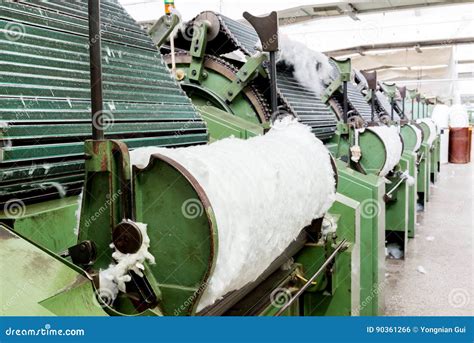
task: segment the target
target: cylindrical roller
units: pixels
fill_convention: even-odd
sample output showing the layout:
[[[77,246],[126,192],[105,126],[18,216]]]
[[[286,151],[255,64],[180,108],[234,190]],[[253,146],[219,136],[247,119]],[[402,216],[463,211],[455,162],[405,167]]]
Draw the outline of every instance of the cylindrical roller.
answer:
[[[396,126],[373,126],[362,129],[357,129],[358,141],[361,151],[361,158],[358,162],[366,174],[376,174],[382,176],[386,175],[399,163],[403,149],[403,142]]]
[[[423,141],[423,134],[421,129],[415,125],[411,124],[406,124],[401,127],[400,133],[403,139],[404,147],[404,152],[418,152],[420,148]]]
[[[230,292],[237,290],[256,280],[314,219],[321,218],[331,205],[335,195],[335,175],[328,150],[311,132],[309,128],[288,117],[276,124],[266,135],[244,140],[229,138],[208,145],[174,149],[158,148],[143,148],[131,152],[132,162],[135,166],[135,187],[137,220],[147,224],[151,242],[150,251],[158,261],[150,269],[154,277],[161,286],[164,313],[172,312],[190,297],[186,311],[198,311],[205,308]]]
[[[431,147],[437,136],[438,130],[436,125],[431,118],[421,118],[423,119],[418,119],[417,122],[421,127],[423,131],[424,138],[423,143],[427,143],[429,147]]]

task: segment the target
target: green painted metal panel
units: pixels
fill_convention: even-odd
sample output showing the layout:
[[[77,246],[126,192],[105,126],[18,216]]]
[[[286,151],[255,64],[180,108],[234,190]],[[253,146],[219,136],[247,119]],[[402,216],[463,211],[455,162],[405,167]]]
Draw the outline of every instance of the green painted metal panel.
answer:
[[[0,259],[2,263],[2,276],[0,280],[0,315],[18,316],[23,315],[51,316],[56,314],[50,309],[41,304],[42,301],[54,295],[63,289],[81,282],[86,282],[91,285],[89,280],[68,265],[27,241],[5,227],[0,225]],[[64,310],[63,314],[73,315],[78,312],[71,305],[70,300],[57,304]],[[96,315],[104,311],[98,307],[89,307],[89,311],[81,311],[86,315]],[[94,296],[91,287],[87,296],[90,300]]]
[[[417,154],[410,152],[406,152],[403,154],[403,158],[408,161],[408,167],[409,175],[414,178],[414,183],[412,186],[408,186],[408,198],[409,202],[408,207],[408,221],[407,225],[408,235],[409,238],[415,238],[416,224],[417,202],[417,190],[418,170],[416,162],[417,162]]]
[[[379,284],[383,283],[385,271],[384,263],[385,257],[385,209],[382,198],[385,191],[385,185],[382,179],[373,174],[369,175],[363,175],[347,167],[343,161],[336,160],[336,164],[338,169],[338,183],[337,192],[357,201],[361,203],[360,214],[361,212],[360,221],[360,277],[361,281],[360,288],[360,315],[380,315],[383,307],[383,298]]]
[[[204,192],[195,179],[180,166],[154,157],[146,169],[135,168],[134,183],[137,221],[147,223],[148,234],[156,238],[149,250],[152,255],[160,257],[155,265],[147,265],[163,295],[161,307],[165,315],[188,315],[195,312],[197,303],[201,296],[210,274],[214,267],[217,250],[217,228],[212,208]],[[186,213],[188,205],[194,206],[196,212]]]
[[[54,200],[25,206],[23,214],[16,218],[10,218],[4,214],[0,213],[0,221],[13,220],[12,228],[17,233],[38,245],[52,252],[59,253],[76,244],[77,238],[75,231],[77,224],[76,214],[75,213],[78,207],[78,197],[69,197],[67,198]]]
[[[198,109],[207,124],[211,141],[217,140],[232,136],[243,139],[245,139],[263,134],[263,127],[260,125],[251,123],[245,120],[221,110],[212,106],[200,106]]]

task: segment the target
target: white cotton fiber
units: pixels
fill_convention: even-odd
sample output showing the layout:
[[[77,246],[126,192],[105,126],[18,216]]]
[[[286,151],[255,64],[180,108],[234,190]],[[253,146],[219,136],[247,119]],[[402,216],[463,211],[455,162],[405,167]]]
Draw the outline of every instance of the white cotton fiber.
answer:
[[[173,149],[159,148],[141,148],[131,152],[132,163],[143,167],[147,165],[151,154],[158,153],[173,159],[185,167],[197,180],[209,198],[216,217],[218,232],[218,248],[216,264],[207,286],[198,305],[198,311],[210,305],[226,294],[256,280],[269,266],[297,237],[303,228],[309,225],[313,219],[322,217],[334,201],[335,195],[335,181],[329,153],[325,146],[311,133],[310,128],[287,116],[281,121],[277,121],[267,134],[246,140],[227,138],[207,145]]]
[[[447,105],[441,104],[437,104],[433,109],[433,111],[431,115],[431,119],[434,121],[438,128],[448,128],[449,126],[449,117],[450,109]]]
[[[415,125],[411,124],[406,124],[408,125],[414,130],[416,135],[417,141],[415,147],[414,146],[414,151],[417,152],[420,148],[422,144],[423,140],[422,134],[422,130]]]
[[[451,106],[450,110],[449,119],[449,126],[455,128],[461,128],[468,127],[469,125],[469,119],[468,114],[464,106],[458,104],[456,105]]]
[[[381,176],[386,176],[399,162],[402,155],[403,149],[402,139],[398,131],[398,127],[393,125],[391,126],[387,126],[375,126],[367,127],[367,129],[377,134],[381,138],[385,145],[387,156],[384,167],[379,174]]]
[[[416,122],[420,124],[420,123],[424,123],[429,127],[430,133],[429,138],[428,136],[427,144],[431,147],[433,143],[436,138],[438,130],[433,120],[429,118],[421,118],[423,119],[418,119]]]
[[[110,264],[108,268],[99,272],[99,295],[110,300],[114,300],[116,297],[119,291],[124,292],[126,291],[126,287],[125,283],[130,281],[131,278],[128,272],[133,270],[138,276],[143,276],[144,267],[143,263],[146,261],[154,265],[155,261],[155,257],[148,252],[150,241],[147,231],[147,225],[142,223],[136,223],[141,232],[143,241],[139,250],[133,254],[124,254],[117,250],[113,252],[112,256],[116,263]],[[113,243],[109,246],[114,249],[114,245]]]
[[[79,194],[78,201],[77,199],[78,206],[75,212],[76,224],[75,228],[74,229],[74,233],[77,237],[79,235],[80,221],[82,205],[83,196],[84,190]]]
[[[321,95],[325,88],[324,84],[328,84],[331,80],[330,74],[331,76],[332,67],[327,57],[322,53],[308,48],[305,44],[292,40],[285,35],[281,34],[279,41],[279,47],[278,62],[282,61],[289,65],[293,66],[294,70],[294,76],[300,84],[311,90],[317,95]]]

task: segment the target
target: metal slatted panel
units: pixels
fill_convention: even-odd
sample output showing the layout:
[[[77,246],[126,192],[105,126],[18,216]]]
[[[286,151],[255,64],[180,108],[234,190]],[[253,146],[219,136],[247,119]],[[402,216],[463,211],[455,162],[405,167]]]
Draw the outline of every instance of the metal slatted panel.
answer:
[[[367,101],[362,93],[362,89],[353,82],[352,81],[347,83],[347,96],[350,109],[355,109],[360,116],[367,122],[371,121],[371,108]],[[334,80],[340,77],[340,73],[338,67],[334,61],[330,60],[330,63],[333,67],[331,77]],[[342,109],[342,97],[338,97],[340,98],[335,99],[339,104]],[[337,91],[342,95],[342,90]]]
[[[352,105],[358,112],[364,120],[369,121],[371,120],[371,108],[367,101],[362,94],[359,88],[351,82],[348,82],[348,100]]]
[[[31,0],[18,2],[0,2],[0,9],[0,104],[0,120],[4,122],[0,127],[0,203],[14,197],[35,201],[59,194],[57,189],[64,187],[67,193],[77,193],[81,188],[84,169],[83,162],[83,141],[90,138],[91,134],[87,1],[66,2],[58,0],[50,1]],[[104,109],[106,113],[106,137],[124,140],[130,148],[153,145],[176,146],[205,143],[207,139],[207,128],[188,98],[171,76],[164,62],[148,37],[115,0],[101,1],[103,53]]]
[[[384,111],[386,115],[390,116],[391,115],[392,107],[389,100],[385,94],[380,91],[375,91],[376,99],[380,109]],[[393,118],[396,122],[400,120],[400,118],[398,114],[394,109],[393,114]]]
[[[281,94],[287,101],[291,108],[297,115],[301,122],[311,127],[314,134],[319,138],[324,140],[330,138],[334,134],[336,126],[336,122],[334,114],[330,112],[325,104],[311,91],[305,88],[293,77],[293,73],[286,70],[278,70],[277,80],[278,88]]]

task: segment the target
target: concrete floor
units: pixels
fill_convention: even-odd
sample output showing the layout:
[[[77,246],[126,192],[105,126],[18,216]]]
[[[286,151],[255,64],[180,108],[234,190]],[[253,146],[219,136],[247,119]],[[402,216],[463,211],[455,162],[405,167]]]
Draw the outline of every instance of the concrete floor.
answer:
[[[448,164],[442,165],[440,177],[436,185],[432,186],[431,198],[424,212],[418,213],[416,237],[409,241],[407,255],[404,260],[386,260],[387,275],[386,284],[384,289],[386,302],[386,315],[399,316],[474,316],[474,266],[473,243],[474,230],[473,217],[474,208],[473,203],[474,168],[472,163],[461,165]],[[420,267],[426,271],[425,275],[419,271]]]

